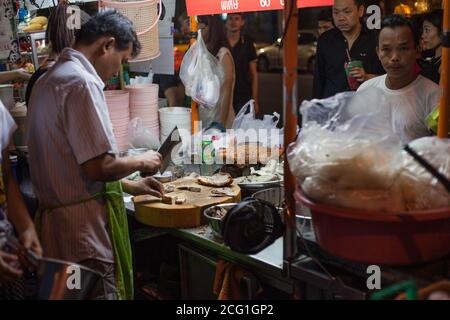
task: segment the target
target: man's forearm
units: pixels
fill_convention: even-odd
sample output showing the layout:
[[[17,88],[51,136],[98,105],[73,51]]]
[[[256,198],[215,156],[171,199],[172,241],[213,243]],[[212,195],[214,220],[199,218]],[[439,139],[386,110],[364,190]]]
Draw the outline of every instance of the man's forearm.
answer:
[[[4,72],[0,72],[0,84],[1,84],[13,81],[16,77],[17,76],[15,71],[2,71]]]
[[[83,170],[89,178],[95,181],[102,181],[106,182],[119,180],[123,178],[136,171],[142,170],[144,166],[143,160],[140,160],[138,156],[134,157],[129,157],[121,158],[113,156],[114,155],[105,154],[87,162],[82,165]]]

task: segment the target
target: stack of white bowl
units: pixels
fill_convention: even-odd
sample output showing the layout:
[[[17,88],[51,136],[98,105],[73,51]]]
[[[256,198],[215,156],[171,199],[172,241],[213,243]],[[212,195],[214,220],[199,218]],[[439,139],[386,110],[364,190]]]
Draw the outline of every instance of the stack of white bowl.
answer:
[[[152,132],[158,137],[160,133],[158,114],[158,94],[159,86],[156,84],[135,84],[126,87],[125,89],[130,93],[130,119],[133,119],[137,117],[141,119],[144,127],[148,129]]]
[[[113,131],[119,151],[123,151],[127,150],[129,146],[128,139],[128,126],[130,121],[129,104],[129,93],[125,91],[121,90],[113,90],[109,91],[104,92],[109,112],[111,123],[112,123]]]
[[[179,129],[184,129],[190,133],[191,131],[191,109],[182,107],[170,107],[166,108],[161,108],[159,111],[160,115],[161,133],[160,140],[161,138],[161,144],[168,137],[171,132],[175,127],[175,126]]]

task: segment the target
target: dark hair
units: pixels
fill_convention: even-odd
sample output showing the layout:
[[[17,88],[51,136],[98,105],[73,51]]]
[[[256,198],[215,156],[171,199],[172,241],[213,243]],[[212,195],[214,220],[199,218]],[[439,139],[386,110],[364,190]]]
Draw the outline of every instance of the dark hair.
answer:
[[[234,12],[232,13],[228,13],[227,18],[232,15],[237,15],[241,16],[241,17],[244,21],[246,18],[244,13],[240,12]]]
[[[438,9],[424,15],[423,20],[424,21],[428,21],[432,24],[437,28],[438,28],[440,34],[442,34],[443,26],[443,11],[442,9]]]
[[[419,34],[417,30],[417,27],[413,21],[401,15],[397,14],[392,14],[383,19],[383,20],[381,24],[381,28],[380,33],[385,28],[391,28],[402,27],[406,26],[410,29],[413,36],[414,42],[416,46],[419,44]]]
[[[354,2],[358,9],[360,8],[360,7],[365,5],[365,1],[363,0],[354,0]]]
[[[45,38],[47,43],[50,43],[50,47],[52,52],[59,55],[65,47],[70,47],[73,43],[75,37],[75,33],[74,29],[69,29],[67,26],[67,21],[70,15],[67,13],[67,9],[69,6],[68,0],[61,0],[58,4],[51,12],[49,17],[48,22]]]
[[[225,33],[224,25],[222,21],[218,16],[214,15],[210,15],[206,16],[198,16],[198,22],[203,23],[208,26],[208,35],[206,39],[204,39],[206,45],[210,53],[215,56],[219,51],[221,47],[225,47],[229,49],[230,48],[227,37]]]
[[[141,45],[137,37],[134,26],[131,20],[114,9],[107,9],[96,14],[89,19],[76,33],[76,43],[79,43],[89,45],[93,43],[101,37],[110,36],[115,38],[116,42],[116,47],[120,50],[125,50],[129,48],[130,44],[132,45],[132,57],[134,58],[139,55],[141,49]]]
[[[328,21],[332,22],[333,21],[332,12],[331,8],[326,8],[328,9],[323,9],[318,13],[317,20],[320,21]]]

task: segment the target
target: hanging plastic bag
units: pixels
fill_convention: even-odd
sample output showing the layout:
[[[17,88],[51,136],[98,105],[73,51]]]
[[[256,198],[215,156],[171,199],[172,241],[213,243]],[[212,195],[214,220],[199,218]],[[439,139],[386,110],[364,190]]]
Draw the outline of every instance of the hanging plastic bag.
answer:
[[[130,145],[135,149],[140,148],[144,148],[153,150],[157,150],[160,146],[160,142],[158,136],[152,131],[144,127],[142,123],[142,119],[137,117],[132,119],[129,124],[128,137]]]
[[[244,130],[253,129],[257,130],[262,129],[273,129],[277,127],[280,118],[279,114],[275,112],[271,115],[264,115],[263,119],[258,119],[255,117],[256,113],[254,107],[254,100],[252,99],[243,106],[235,117],[232,127],[235,130],[240,129]]]
[[[219,62],[217,58],[212,55],[208,50],[202,38],[201,31],[199,29],[197,40],[186,53],[183,59],[180,70],[180,78],[184,85],[186,94],[191,97],[194,101],[203,106],[210,109],[215,108],[219,100],[221,90],[224,80],[224,71],[222,66]]]

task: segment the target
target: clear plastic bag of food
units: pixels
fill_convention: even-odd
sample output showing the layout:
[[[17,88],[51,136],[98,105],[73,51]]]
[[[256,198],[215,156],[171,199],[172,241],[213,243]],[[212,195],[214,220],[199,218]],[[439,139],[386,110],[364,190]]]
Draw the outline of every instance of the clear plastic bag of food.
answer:
[[[184,85],[186,94],[199,104],[210,109],[215,108],[220,97],[221,90],[224,80],[224,71],[222,66],[219,62],[217,58],[212,55],[208,50],[202,38],[201,31],[199,29],[197,40],[186,53],[183,59],[180,70],[180,78]]]
[[[409,154],[403,151],[403,167],[397,181],[401,189],[407,210],[423,210],[450,207],[450,195],[443,185],[415,160]],[[450,139],[440,139],[436,137],[425,137],[413,141],[408,145],[443,175],[450,179]]]
[[[402,210],[403,206],[399,189],[394,184],[402,164],[400,151],[402,145],[398,136],[392,131],[390,113],[378,111],[378,106],[385,103],[384,96],[376,90],[359,93],[343,93],[327,99],[306,101],[301,105],[300,110],[302,117],[302,128],[297,140],[288,147],[288,159],[291,170],[298,179],[303,191],[312,198],[319,201],[340,206],[374,210]]]

